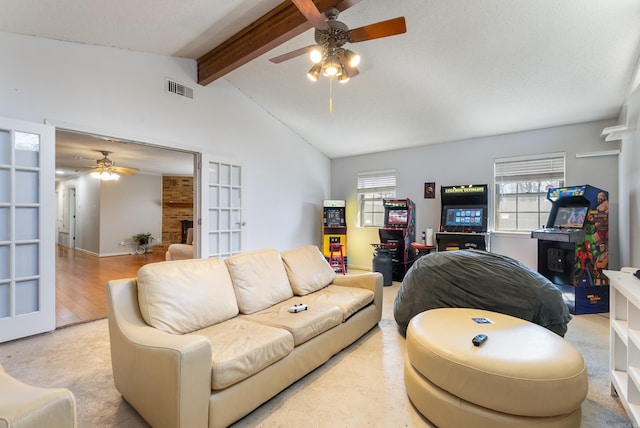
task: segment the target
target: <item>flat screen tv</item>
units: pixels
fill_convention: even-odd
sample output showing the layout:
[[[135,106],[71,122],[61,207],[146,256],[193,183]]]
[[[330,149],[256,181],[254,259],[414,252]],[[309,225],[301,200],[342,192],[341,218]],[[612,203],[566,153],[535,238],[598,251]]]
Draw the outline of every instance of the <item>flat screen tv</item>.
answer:
[[[400,210],[388,210],[387,225],[391,227],[398,227],[407,225],[408,217],[408,210],[404,209]]]
[[[483,225],[484,207],[454,207],[456,208],[446,207],[445,220],[445,226],[454,227],[474,227],[481,228]]]
[[[562,206],[557,208],[555,218],[553,224],[553,228],[583,228],[587,216],[588,210],[588,206]]]

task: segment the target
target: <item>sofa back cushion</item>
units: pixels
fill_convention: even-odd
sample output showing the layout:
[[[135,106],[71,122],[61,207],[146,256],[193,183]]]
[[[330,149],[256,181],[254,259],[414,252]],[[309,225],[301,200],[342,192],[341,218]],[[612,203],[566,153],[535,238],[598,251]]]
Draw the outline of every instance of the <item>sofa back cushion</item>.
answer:
[[[182,334],[198,330],[234,317],[238,314],[238,307],[230,276],[223,260],[212,258],[210,259],[193,259],[147,264],[139,269],[137,279],[139,307],[142,315],[147,324],[164,331],[176,334]]]
[[[336,275],[333,269],[316,246],[311,245],[286,251],[281,254],[291,286],[295,295],[303,296],[321,289],[332,283]]]
[[[240,313],[247,314],[257,312],[292,297],[293,293],[279,252],[273,248],[236,254],[224,260],[227,264],[236,296]]]

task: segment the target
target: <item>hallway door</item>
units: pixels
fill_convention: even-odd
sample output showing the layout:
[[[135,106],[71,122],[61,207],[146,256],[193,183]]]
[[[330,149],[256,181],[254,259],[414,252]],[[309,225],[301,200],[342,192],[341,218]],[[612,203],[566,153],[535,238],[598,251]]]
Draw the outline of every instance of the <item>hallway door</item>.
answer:
[[[11,340],[55,329],[55,160],[55,130],[53,126],[0,118],[0,342]]]

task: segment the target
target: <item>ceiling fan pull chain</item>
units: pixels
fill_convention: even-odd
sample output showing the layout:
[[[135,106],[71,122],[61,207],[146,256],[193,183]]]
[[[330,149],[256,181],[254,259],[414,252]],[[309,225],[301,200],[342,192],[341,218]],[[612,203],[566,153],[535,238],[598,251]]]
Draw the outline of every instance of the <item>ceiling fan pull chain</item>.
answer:
[[[331,115],[333,113],[332,102],[332,84],[333,78],[329,78],[330,94],[329,101],[329,111]]]

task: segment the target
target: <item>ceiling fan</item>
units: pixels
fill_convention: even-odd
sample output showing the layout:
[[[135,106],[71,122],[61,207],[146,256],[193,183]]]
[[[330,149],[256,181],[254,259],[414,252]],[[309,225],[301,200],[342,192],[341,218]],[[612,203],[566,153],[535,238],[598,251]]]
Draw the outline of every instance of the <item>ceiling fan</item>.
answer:
[[[130,176],[135,174],[140,169],[131,167],[124,167],[116,166],[114,162],[107,157],[114,152],[100,150],[99,151],[104,157],[96,160],[96,165],[91,167],[89,171],[93,177],[106,181],[119,179],[119,174],[129,175]]]
[[[357,66],[360,60],[360,56],[343,46],[347,43],[354,43],[406,33],[406,24],[404,16],[371,24],[351,30],[342,22],[337,20],[340,11],[334,7],[328,7],[323,16],[311,0],[291,0],[301,13],[315,28],[315,38],[316,44],[292,51],[269,60],[277,64],[304,54],[309,53],[314,64],[307,74],[310,79],[316,81],[321,74],[330,78],[336,77],[340,82],[344,83],[359,73]]]

